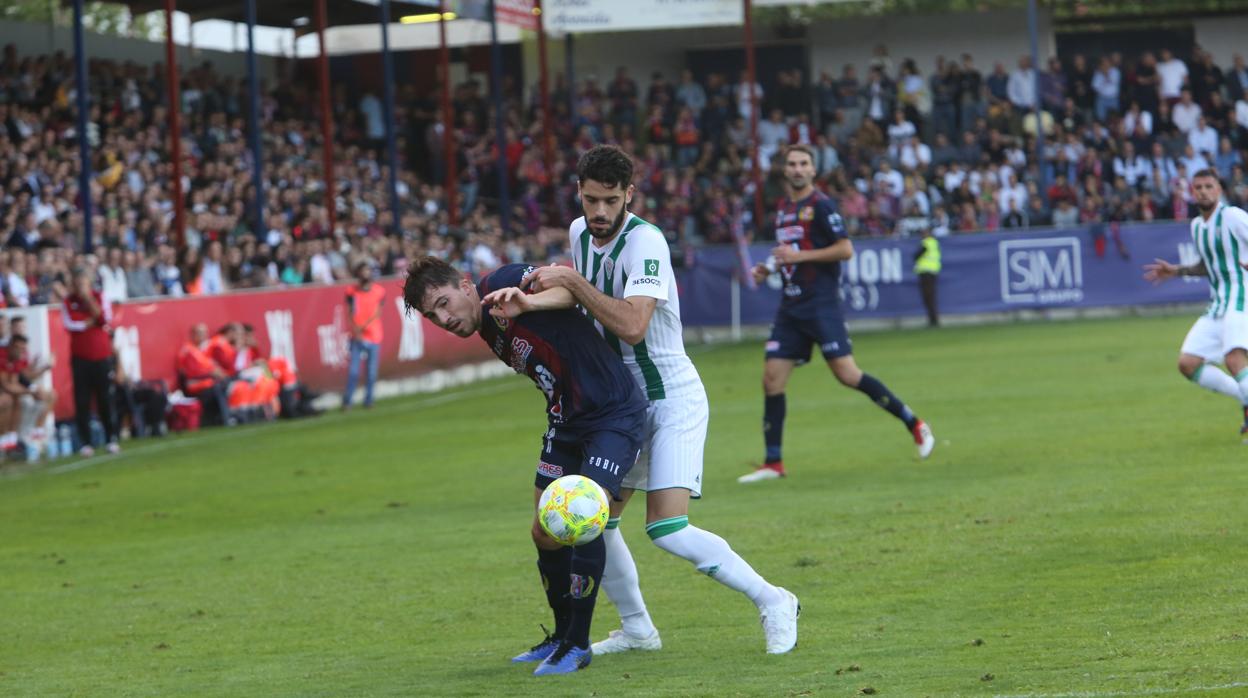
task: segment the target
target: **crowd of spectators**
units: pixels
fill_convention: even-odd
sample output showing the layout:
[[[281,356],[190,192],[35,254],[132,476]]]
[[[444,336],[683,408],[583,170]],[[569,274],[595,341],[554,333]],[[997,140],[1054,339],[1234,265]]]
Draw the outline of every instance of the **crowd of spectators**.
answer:
[[[336,84],[330,97],[335,121],[336,228],[331,231],[324,199],[318,96],[310,81],[289,74],[266,84],[261,103],[264,183],[263,232],[255,235],[251,154],[247,146],[245,82],[200,63],[180,76],[186,246],[175,243],[164,67],[92,59],[90,124],[85,134],[75,133],[73,64],[67,55],[21,56],[9,45],[0,57],[0,282],[6,305],[59,301],[75,269],[88,268],[110,301],[159,295],[216,294],[230,289],[345,281],[362,260],[382,274],[399,273],[414,254],[438,254],[467,269],[559,256],[565,244],[564,225],[578,215],[573,170],[578,154],[600,142],[616,143],[636,157],[638,193],[631,206],[681,246],[729,241],[736,217],[753,229],[749,114],[752,92],[760,101],[758,158],[768,207],[784,191],[777,153],[786,143],[809,143],[817,153],[818,186],[836,198],[852,235],[866,236],[943,234],[1038,226],[1185,218],[1190,208],[1189,177],[1207,166],[1219,171],[1232,204],[1248,201],[1243,149],[1248,148],[1248,66],[1238,54],[1223,68],[1197,46],[1185,60],[1164,49],[1156,55],[1051,58],[1039,73],[1026,56],[981,72],[970,55],[938,60],[925,72],[911,59],[895,61],[884,46],[877,47],[864,76],[851,65],[811,77],[794,67],[749,87],[743,75],[682,73],[673,81],[656,72],[643,87],[624,67],[602,83],[591,74],[572,86],[556,75],[550,101],[556,148],[550,167],[543,156],[540,100],[506,79],[504,156],[512,203],[509,229],[500,230],[493,112],[484,86],[472,79],[454,87],[454,131],[460,223],[452,227],[443,189],[443,127],[437,107],[438,88],[420,93],[410,84],[397,85],[399,235],[390,205],[383,113],[377,95]],[[83,220],[77,143],[84,136],[92,153],[95,253],[82,254]]]

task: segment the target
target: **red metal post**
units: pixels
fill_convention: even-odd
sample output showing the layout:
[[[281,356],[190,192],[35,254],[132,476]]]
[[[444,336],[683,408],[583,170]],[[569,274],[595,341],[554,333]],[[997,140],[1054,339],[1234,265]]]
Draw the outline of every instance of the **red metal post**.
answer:
[[[535,0],[534,6],[537,22],[537,31],[539,58],[540,88],[540,103],[543,114],[543,149],[545,165],[550,181],[554,182],[554,137],[549,99],[547,51],[547,39],[544,29],[544,14],[542,0]],[[569,90],[574,89],[569,84]]]
[[[185,247],[184,202],[182,190],[182,164],[180,134],[180,106],[178,74],[175,47],[173,36],[173,20],[175,9],[175,0],[165,0],[166,40],[166,70],[167,90],[169,101],[169,125],[172,174],[172,192],[174,207],[174,240],[178,249]]]
[[[454,135],[454,122],[451,101],[449,54],[446,32],[446,22],[447,4],[446,0],[439,0],[439,9],[440,61],[442,78],[442,104],[443,144],[445,163],[445,190],[450,225],[456,225],[459,220],[457,189],[457,156]]]
[[[323,174],[325,186],[325,200],[329,229],[331,233],[336,229],[336,192],[334,160],[333,126],[330,93],[329,67],[324,32],[327,27],[327,17],[326,0],[316,0],[316,21],[319,46],[318,68],[321,97],[320,101],[323,148]]]
[[[746,54],[747,86],[750,105],[750,155],[752,166],[752,174],[755,190],[754,198],[755,218],[754,228],[756,233],[762,230],[764,212],[761,168],[759,162],[758,121],[759,109],[757,93],[755,89],[757,82],[755,60],[755,50],[751,14],[752,0],[744,0],[744,35]]]

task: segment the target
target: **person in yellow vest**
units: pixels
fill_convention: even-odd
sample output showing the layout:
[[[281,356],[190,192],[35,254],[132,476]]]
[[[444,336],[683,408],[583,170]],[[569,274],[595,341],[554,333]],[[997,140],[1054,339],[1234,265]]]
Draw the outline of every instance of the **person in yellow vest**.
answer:
[[[941,254],[939,242],[930,229],[924,231],[920,247],[915,256],[914,271],[918,278],[921,297],[928,316],[928,323],[930,327],[939,327],[939,315],[937,299],[937,282],[941,267]]]

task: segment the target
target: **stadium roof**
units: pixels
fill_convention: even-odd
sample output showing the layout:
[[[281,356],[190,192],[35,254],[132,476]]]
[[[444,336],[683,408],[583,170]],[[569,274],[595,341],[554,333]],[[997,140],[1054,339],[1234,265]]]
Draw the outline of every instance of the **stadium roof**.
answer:
[[[256,0],[257,25],[284,28],[312,28],[310,21],[315,11],[315,3],[310,0]],[[246,23],[246,3],[242,0],[176,0],[176,10],[188,14],[193,21],[215,19],[242,23]],[[329,26],[376,24],[379,16],[378,3],[358,0],[326,0]],[[399,16],[417,11],[425,12],[436,11],[437,0],[391,0],[392,21],[398,22]],[[136,15],[164,9],[164,0],[119,0]],[[74,0],[63,0],[64,5],[72,5]]]

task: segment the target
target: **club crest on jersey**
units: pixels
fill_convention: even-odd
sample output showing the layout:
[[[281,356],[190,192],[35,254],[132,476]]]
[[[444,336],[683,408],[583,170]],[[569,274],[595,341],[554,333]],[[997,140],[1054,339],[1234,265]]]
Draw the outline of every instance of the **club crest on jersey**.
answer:
[[[614,275],[614,271],[615,261],[611,257],[607,257],[604,261],[604,269],[606,277],[610,277]]]
[[[497,328],[501,332],[506,332],[509,325],[509,320],[506,318],[494,316],[490,316],[492,317]]]
[[[813,220],[814,214],[814,210],[812,206],[806,206],[801,209],[798,215],[798,220],[806,222]]]

